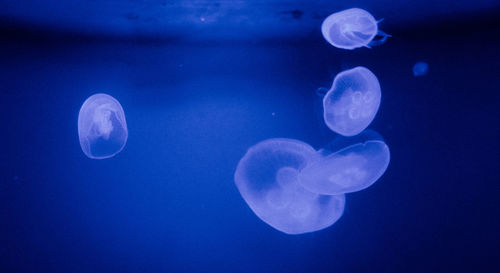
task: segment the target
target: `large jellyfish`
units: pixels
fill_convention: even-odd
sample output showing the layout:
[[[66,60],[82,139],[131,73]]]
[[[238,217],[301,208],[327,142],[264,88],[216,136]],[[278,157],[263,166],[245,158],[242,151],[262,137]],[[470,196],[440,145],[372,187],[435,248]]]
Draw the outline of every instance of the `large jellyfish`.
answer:
[[[313,193],[303,188],[298,181],[298,173],[312,160],[318,155],[312,147],[300,141],[289,139],[270,139],[261,142],[250,148],[238,164],[235,174],[235,182],[238,189],[243,198],[255,214],[266,223],[278,230],[288,234],[298,234],[316,231],[330,226],[340,218],[344,209],[345,200],[344,195],[336,195],[330,196]]]
[[[127,126],[124,112],[119,102],[114,98],[106,94],[95,94],[88,98],[83,104],[80,110],[78,118],[78,129],[80,145],[83,151],[89,158],[96,159],[103,159],[112,157],[121,151],[125,146],[128,136]]]
[[[350,138],[340,136],[327,147],[319,151],[320,156],[316,158],[300,171],[299,177],[299,181],[302,186],[308,190],[320,194],[328,194],[333,195],[359,191],[368,187],[377,181],[383,174],[387,168],[390,160],[390,155],[389,148],[380,136],[374,131],[368,130],[357,136]]]
[[[356,135],[363,131],[373,120],[379,108],[381,97],[381,91],[379,83],[376,76],[368,69],[360,66],[340,73],[335,77],[331,88],[323,98],[324,118],[326,125],[332,130],[344,136],[351,136]]]
[[[347,49],[351,50],[356,48],[365,47],[369,47],[382,44],[391,36],[383,32],[378,29],[378,23],[382,20],[376,21],[372,15],[363,9],[355,8],[351,8],[330,15],[324,20],[321,27],[323,36],[330,44],[338,48]],[[381,36],[380,40],[373,40],[377,36]]]

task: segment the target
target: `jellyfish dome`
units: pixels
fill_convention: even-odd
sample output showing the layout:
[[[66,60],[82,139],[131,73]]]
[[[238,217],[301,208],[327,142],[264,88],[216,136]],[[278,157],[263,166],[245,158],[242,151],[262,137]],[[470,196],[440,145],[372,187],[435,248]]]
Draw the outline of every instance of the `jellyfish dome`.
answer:
[[[239,162],[234,176],[236,185],[243,198],[254,213],[263,221],[279,231],[289,234],[298,234],[316,231],[330,226],[340,218],[344,209],[345,200],[344,195],[337,195],[329,196],[310,192],[300,185],[298,181],[298,173],[312,160],[319,155],[311,146],[299,141],[290,139],[270,139],[261,142],[251,147]]]
[[[349,9],[334,13],[327,17],[323,22],[321,28],[323,36],[330,44],[338,48],[347,49],[351,50],[356,48],[365,47],[369,47],[373,45],[378,45],[384,43],[389,35],[383,32],[378,29],[378,23],[372,15],[363,9],[355,8]],[[378,35],[382,37],[380,40],[374,41],[374,38]]]
[[[370,131],[353,138],[339,137],[332,145],[334,150],[343,145],[343,148],[332,153],[332,147],[327,148],[319,151],[320,157],[316,158],[316,161],[310,163],[300,172],[298,180],[303,187],[312,192],[320,194],[331,194],[333,195],[359,191],[364,189],[375,183],[385,173],[390,161],[390,151],[386,144],[376,132]]]
[[[425,62],[416,62],[413,67],[413,71],[414,77],[417,77],[424,76],[427,74],[428,70],[428,64]]]
[[[364,130],[373,120],[379,108],[381,97],[381,89],[377,77],[368,69],[360,66],[340,73],[335,78],[331,88],[323,98],[324,118],[326,125],[335,132],[344,136],[353,136],[358,134]]]
[[[78,118],[78,129],[80,145],[84,154],[93,159],[103,159],[112,157],[121,151],[125,146],[128,136],[127,126],[123,109],[119,102],[114,98],[106,94],[95,94],[88,98],[83,104],[80,110]]]

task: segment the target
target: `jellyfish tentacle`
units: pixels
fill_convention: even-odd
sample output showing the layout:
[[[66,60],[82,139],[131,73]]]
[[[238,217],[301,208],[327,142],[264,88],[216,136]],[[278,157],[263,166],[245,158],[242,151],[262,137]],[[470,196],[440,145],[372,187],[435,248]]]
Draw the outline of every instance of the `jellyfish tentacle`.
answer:
[[[328,93],[329,89],[330,88],[324,87],[320,87],[316,89],[316,95],[320,96],[318,97],[323,97]]]
[[[383,44],[388,40],[386,39],[393,36],[391,35],[386,33],[380,30],[378,30],[376,37],[367,45],[372,46],[379,46]],[[378,37],[381,37],[377,39],[374,39]]]
[[[392,37],[392,35],[388,34],[381,30],[378,30],[377,35],[378,36],[388,37]]]

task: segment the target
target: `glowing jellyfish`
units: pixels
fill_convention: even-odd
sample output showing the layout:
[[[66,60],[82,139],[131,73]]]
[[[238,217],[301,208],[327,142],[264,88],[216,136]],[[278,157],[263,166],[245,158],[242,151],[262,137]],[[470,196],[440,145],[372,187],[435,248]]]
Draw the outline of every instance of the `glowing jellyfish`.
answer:
[[[96,159],[103,159],[112,157],[121,151],[125,146],[128,136],[128,132],[124,112],[119,102],[112,97],[106,94],[94,94],[85,101],[80,110],[78,120],[78,129],[80,145],[83,151],[89,158]]]
[[[428,64],[425,62],[417,62],[413,67],[413,71],[414,77],[417,77],[426,75],[428,71]]]
[[[331,88],[324,97],[323,101],[324,119],[327,126],[332,130],[344,136],[351,136],[356,135],[363,131],[373,120],[379,108],[381,97],[381,91],[379,83],[376,77],[371,71],[364,67],[357,67],[342,72],[337,75],[334,80]]]
[[[376,21],[372,15],[363,9],[355,8],[351,8],[330,15],[324,20],[321,27],[323,36],[330,44],[338,48],[347,49],[351,50],[356,48],[365,47],[369,47],[382,44],[391,36],[379,30],[377,24],[383,20]],[[380,40],[373,40],[377,36],[381,36]]]
[[[255,214],[266,223],[278,230],[288,234],[298,234],[316,231],[328,227],[340,218],[343,212],[345,202],[344,195],[327,196],[313,193],[304,189],[297,180],[298,174],[309,162],[318,156],[314,149],[305,143],[290,139],[270,139],[261,142],[250,148],[238,164],[235,174],[235,182],[238,189],[243,198]]]
[[[390,159],[390,152],[388,147],[379,135],[375,132],[367,130],[357,137],[351,138],[340,137],[329,147],[318,152],[323,155],[307,165],[299,174],[299,181],[302,186],[308,190],[320,194],[341,194],[363,190],[377,181],[387,169]],[[336,150],[340,147],[344,147],[339,150]]]

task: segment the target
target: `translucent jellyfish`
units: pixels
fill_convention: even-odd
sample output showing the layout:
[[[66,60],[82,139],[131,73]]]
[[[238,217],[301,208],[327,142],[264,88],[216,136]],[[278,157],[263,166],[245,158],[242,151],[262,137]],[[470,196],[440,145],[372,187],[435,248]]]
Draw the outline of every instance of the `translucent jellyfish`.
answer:
[[[308,190],[320,194],[341,194],[363,190],[377,181],[387,169],[390,159],[390,152],[388,146],[376,132],[368,130],[353,138],[340,137],[327,147],[319,151],[322,156],[317,158],[300,171],[299,177],[299,181],[302,186]],[[339,151],[338,147],[342,147]]]
[[[381,97],[381,90],[377,78],[371,71],[364,67],[358,67],[341,72],[337,75],[334,80],[331,88],[324,97],[323,101],[324,119],[327,126],[332,130],[344,136],[351,136],[356,135],[363,131],[373,120],[379,108]]]
[[[330,196],[313,193],[304,189],[297,180],[298,174],[306,165],[318,155],[312,147],[300,141],[289,139],[270,139],[261,142],[250,148],[238,164],[235,174],[235,182],[238,189],[243,198],[255,214],[266,223],[278,230],[288,234],[298,234],[316,231],[330,226],[340,218],[343,212],[345,200],[343,195]]]
[[[128,132],[124,112],[119,102],[114,98],[106,94],[95,94],[88,98],[83,104],[80,110],[78,120],[78,129],[80,145],[83,151],[89,158],[96,159],[103,159],[112,157],[121,151],[125,146],[128,136]]]
[[[414,77],[417,77],[426,75],[428,71],[428,64],[425,62],[417,62],[413,67],[413,71]]]
[[[378,23],[383,20],[376,21],[372,15],[363,9],[356,8],[352,8],[332,14],[325,19],[322,24],[322,33],[324,38],[332,45],[338,48],[347,49],[351,50],[356,48],[376,46],[384,43],[390,35],[383,32],[378,29]],[[378,41],[373,39],[377,36],[381,37]]]

